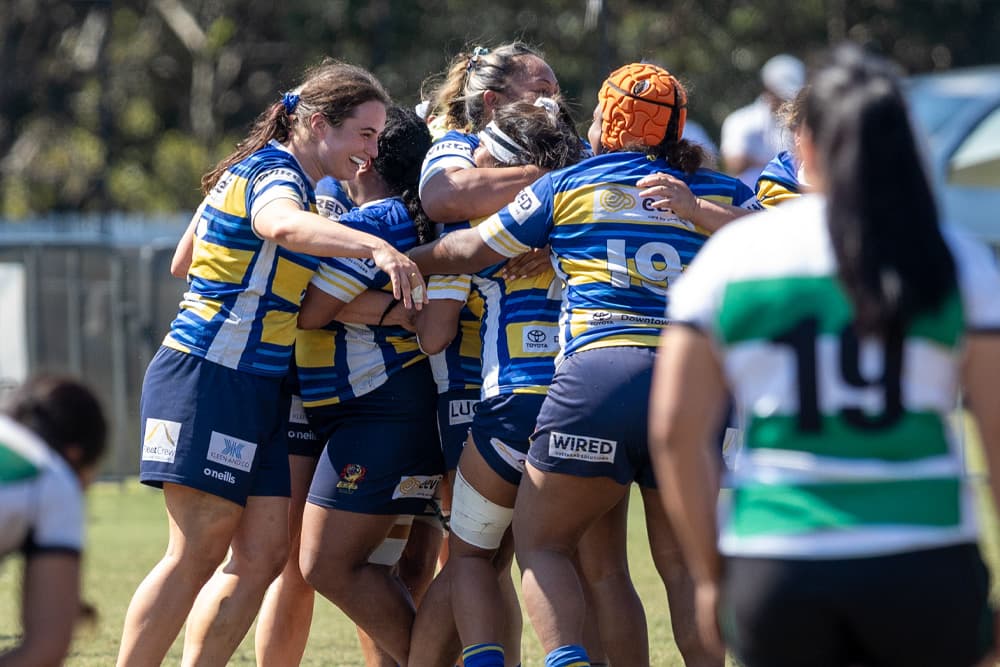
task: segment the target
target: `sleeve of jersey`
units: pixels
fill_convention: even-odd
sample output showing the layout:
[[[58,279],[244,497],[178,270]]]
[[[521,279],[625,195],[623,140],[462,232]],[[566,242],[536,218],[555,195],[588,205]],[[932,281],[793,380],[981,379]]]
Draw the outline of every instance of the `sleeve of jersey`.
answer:
[[[347,193],[337,180],[328,176],[318,182],[315,190],[317,209],[318,213],[332,220],[338,220],[354,206]]]
[[[349,302],[369,288],[380,288],[388,282],[388,276],[380,271],[372,259],[352,258],[324,258],[310,282],[324,292],[344,302]],[[344,225],[360,231],[384,238],[382,230],[370,224],[362,217],[355,215],[356,208],[339,220]]]
[[[951,247],[956,250],[953,252],[961,288],[967,328],[970,333],[991,333],[1000,334],[1000,292],[1000,270],[990,250],[980,242],[964,234],[953,232]]]
[[[471,285],[471,276],[467,274],[458,275],[432,275],[427,283],[427,296],[429,300],[455,300],[463,303],[467,300]]]
[[[725,284],[725,274],[721,267],[725,266],[720,257],[723,253],[719,245],[719,238],[725,230],[721,230],[717,235],[713,236],[699,252],[677,281],[671,285],[668,297],[667,318],[670,323],[687,325],[714,337],[716,333],[715,324]]]
[[[737,180],[735,184],[735,190],[733,198],[733,204],[738,207],[749,210],[763,210],[763,207],[751,188],[741,181]]]
[[[426,183],[431,177],[446,169],[453,168],[467,169],[475,167],[474,150],[470,143],[455,138],[452,133],[448,133],[432,145],[425,158],[422,166],[419,187],[419,195],[423,196],[423,190]]]
[[[258,174],[251,185],[249,208],[251,220],[255,219],[260,210],[268,204],[278,199],[292,199],[299,207],[303,207],[308,200],[306,184],[301,174],[292,169],[285,167],[277,167],[265,170]]]
[[[520,191],[514,201],[476,227],[482,239],[491,249],[504,256],[513,257],[546,244],[553,226],[553,214],[551,181],[546,174],[532,185]]]
[[[68,469],[54,468],[44,476],[39,490],[40,494],[38,509],[39,514],[29,543],[26,547],[27,554],[57,551],[81,552],[83,542],[83,499],[78,480]]]

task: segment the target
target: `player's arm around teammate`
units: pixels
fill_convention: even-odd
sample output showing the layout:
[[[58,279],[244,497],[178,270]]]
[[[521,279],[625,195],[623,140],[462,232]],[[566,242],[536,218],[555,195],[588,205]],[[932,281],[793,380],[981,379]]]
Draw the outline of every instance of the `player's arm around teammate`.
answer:
[[[366,71],[338,63],[325,63],[307,73],[301,86],[262,113],[246,141],[202,180],[206,197],[194,229],[188,285],[180,312],[146,374],[142,399],[143,448],[140,480],[164,488],[170,538],[166,554],[138,587],[127,614],[118,661],[120,665],[159,664],[187,617],[184,664],[225,664],[250,625],[265,589],[283,565],[288,548],[288,469],[279,393],[291,353],[296,315],[307,280],[318,262],[309,254],[368,257],[392,275],[394,286],[405,301],[413,284],[422,284],[410,261],[378,238],[332,225],[315,213],[313,183],[325,175],[351,179],[358,165],[376,154],[376,137],[383,127],[388,97],[381,85]],[[230,549],[232,553],[224,568],[215,571]]]

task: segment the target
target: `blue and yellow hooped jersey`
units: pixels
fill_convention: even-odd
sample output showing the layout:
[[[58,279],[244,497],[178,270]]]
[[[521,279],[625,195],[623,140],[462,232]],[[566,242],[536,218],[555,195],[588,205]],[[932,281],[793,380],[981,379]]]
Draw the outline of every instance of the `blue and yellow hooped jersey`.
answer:
[[[162,343],[167,347],[198,356],[227,367],[259,375],[280,376],[287,372],[296,333],[297,316],[305,289],[318,265],[318,258],[292,252],[257,235],[251,226],[252,215],[265,204],[279,198],[291,199],[304,210],[316,212],[313,185],[293,155],[275,141],[226,170],[199,208],[191,264],[188,274],[189,286],[181,301],[179,311]]]
[[[613,346],[656,346],[659,332],[666,323],[664,315],[668,285],[677,278],[705,242],[709,233],[669,211],[653,209],[652,198],[641,198],[635,182],[647,175],[663,171],[684,180],[696,196],[749,209],[761,208],[752,191],[737,179],[702,168],[692,175],[671,169],[663,160],[651,160],[639,152],[621,152],[596,156],[571,167],[547,174],[519,193],[516,200],[478,226],[482,239],[498,253],[511,257],[549,242],[555,259],[556,273],[565,283],[559,324],[563,356],[585,349]]]
[[[395,373],[426,358],[419,348],[415,334],[397,326],[373,326],[335,322],[320,330],[300,331],[296,356],[302,400],[305,407],[316,407],[335,404],[370,392],[382,385]],[[416,232],[409,214],[401,199],[390,198],[368,203],[345,214],[340,220],[341,224],[382,238],[404,253],[417,244]],[[328,258],[323,260],[311,283],[340,301],[349,302],[367,289],[391,290],[390,278],[369,259],[343,258]]]
[[[424,185],[431,177],[443,170],[455,167],[464,168],[475,168],[474,153],[480,142],[477,134],[471,134],[456,130],[449,130],[441,138],[434,142],[424,159],[421,169],[419,188],[422,197]]]
[[[793,155],[787,151],[782,151],[775,156],[764,168],[756,183],[756,196],[763,207],[772,207],[796,198],[801,195],[801,185],[798,172],[799,168]]]
[[[459,314],[458,328],[455,336],[447,347],[439,353],[430,356],[431,368],[439,393],[456,390],[480,389],[482,382],[482,348],[480,336],[480,328],[483,312],[483,301],[478,292],[472,290],[470,274],[434,275],[427,280],[428,300],[453,300],[465,303]],[[453,231],[470,228],[469,221],[439,226],[439,237]]]
[[[560,350],[558,320],[562,298],[561,282],[550,269],[535,277],[507,280],[499,276],[499,266],[472,276],[473,289],[481,295],[483,303],[483,314],[480,332],[482,351],[482,399],[507,394],[546,394],[555,370],[555,360]]]

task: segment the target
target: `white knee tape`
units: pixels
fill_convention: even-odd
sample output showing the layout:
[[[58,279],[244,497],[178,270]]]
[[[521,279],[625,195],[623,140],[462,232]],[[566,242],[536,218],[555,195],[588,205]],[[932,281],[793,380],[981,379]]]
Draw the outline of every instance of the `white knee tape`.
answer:
[[[383,541],[371,554],[368,559],[369,564],[392,566],[397,563],[403,552],[407,543],[411,526],[413,519],[413,515],[404,515],[398,517],[388,536]]]
[[[456,475],[452,505],[450,526],[453,533],[468,544],[484,549],[495,549],[499,547],[503,536],[512,521],[513,509],[501,506],[486,499],[467,482],[459,469]]]

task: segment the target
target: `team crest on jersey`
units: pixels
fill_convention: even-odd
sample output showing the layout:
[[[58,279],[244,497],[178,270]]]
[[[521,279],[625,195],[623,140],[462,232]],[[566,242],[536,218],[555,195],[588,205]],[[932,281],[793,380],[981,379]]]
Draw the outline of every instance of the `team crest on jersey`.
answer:
[[[509,213],[518,224],[522,224],[536,211],[541,207],[541,202],[529,186],[520,191],[512,203],[508,205],[507,209]]]
[[[352,492],[357,489],[359,484],[365,477],[367,473],[366,467],[358,464],[347,464],[342,469],[340,473],[340,479],[336,485],[336,489],[347,492]]]
[[[419,498],[427,500],[432,498],[443,476],[439,474],[430,476],[416,475],[402,477],[394,490],[392,497],[393,499],[404,498]]]
[[[208,452],[205,457],[211,461],[245,472],[249,472],[252,466],[257,446],[256,444],[233,436],[213,431],[211,435]]]
[[[151,418],[146,418],[142,455],[142,460],[166,463],[174,463],[176,449],[182,424],[178,422]]]

